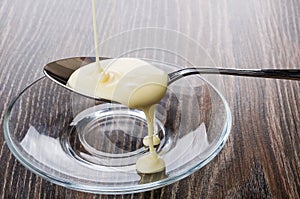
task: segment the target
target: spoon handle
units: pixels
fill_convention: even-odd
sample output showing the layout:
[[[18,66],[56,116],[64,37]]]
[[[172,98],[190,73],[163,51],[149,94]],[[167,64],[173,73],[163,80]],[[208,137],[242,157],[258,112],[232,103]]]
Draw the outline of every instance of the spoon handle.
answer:
[[[192,68],[186,68],[170,73],[169,74],[169,84],[185,76],[187,76],[197,74],[220,74],[225,75],[244,76],[255,77],[270,78],[283,79],[296,80],[300,80],[300,69],[243,69],[211,68],[205,68],[196,67]]]

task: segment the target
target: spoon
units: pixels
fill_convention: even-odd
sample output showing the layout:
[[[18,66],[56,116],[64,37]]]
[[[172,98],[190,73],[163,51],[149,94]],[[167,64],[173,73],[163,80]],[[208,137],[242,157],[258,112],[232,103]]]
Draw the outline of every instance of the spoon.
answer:
[[[193,67],[189,68],[186,68],[175,71],[168,74],[169,78],[168,85],[179,79],[186,76],[197,74],[220,74],[224,75],[245,76],[253,77],[274,78],[279,79],[300,80],[300,69],[235,69],[223,68],[201,67]],[[55,82],[61,85],[70,90],[75,91],[70,88],[67,85],[68,80],[72,73],[79,68],[90,63],[95,62],[95,57],[74,57],[72,58],[68,58],[55,61],[51,62],[44,66],[44,71],[45,75]],[[100,57],[100,60],[109,59],[109,58]]]

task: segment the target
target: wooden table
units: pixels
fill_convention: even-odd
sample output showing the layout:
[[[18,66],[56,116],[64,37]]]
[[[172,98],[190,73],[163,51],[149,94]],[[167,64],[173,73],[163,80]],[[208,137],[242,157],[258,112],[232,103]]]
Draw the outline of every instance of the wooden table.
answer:
[[[190,176],[171,185],[149,192],[127,195],[106,196],[79,192],[64,188],[51,183],[32,173],[21,165],[13,156],[6,145],[4,137],[0,135],[0,174],[0,198],[149,198],[153,196],[157,198],[300,198],[300,81],[266,79],[228,76],[223,76],[224,94],[230,106],[233,117],[233,124],[230,136],[223,150],[206,166]],[[98,10],[97,14],[100,42],[112,35],[131,29],[143,27],[156,27],[175,30],[195,40],[205,48],[215,62],[224,67],[243,68],[300,68],[300,2],[295,0],[286,1],[272,0],[258,1],[260,0],[248,1],[233,0],[225,1],[148,1],[144,0],[110,1],[97,0]],[[36,1],[2,0],[0,6],[0,111],[1,135],[3,135],[3,124],[4,112],[12,98],[26,86],[43,75],[42,68],[45,63],[59,58],[83,55],[93,56],[92,20],[89,1],[55,0]]]

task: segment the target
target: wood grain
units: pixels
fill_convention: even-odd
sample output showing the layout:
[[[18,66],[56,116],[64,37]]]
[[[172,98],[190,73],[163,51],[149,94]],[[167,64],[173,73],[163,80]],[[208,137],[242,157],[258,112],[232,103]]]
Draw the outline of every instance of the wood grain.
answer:
[[[135,194],[110,196],[84,193],[64,188],[46,181],[23,167],[11,154],[5,142],[4,137],[0,135],[0,198],[168,198],[300,198],[300,81],[292,81],[238,77],[219,77],[224,87],[223,92],[231,108],[233,116],[233,124],[230,136],[224,148],[212,162],[194,174],[171,185],[149,192]],[[220,66],[240,68],[300,68],[300,2],[296,0],[265,0],[241,1],[237,0],[203,1],[176,1],[142,0],[110,1],[98,0],[97,4],[100,9],[97,14],[100,42],[111,36],[124,31],[142,27],[156,27],[175,30],[184,34],[198,42],[209,53],[216,64]],[[59,58],[75,56],[93,56],[92,20],[89,1],[53,0],[38,1],[2,0],[0,6],[0,122],[3,126],[4,111],[14,96],[29,84],[42,76],[42,68],[45,63]],[[197,53],[189,52],[191,56],[197,57]],[[4,133],[1,127],[0,134]]]

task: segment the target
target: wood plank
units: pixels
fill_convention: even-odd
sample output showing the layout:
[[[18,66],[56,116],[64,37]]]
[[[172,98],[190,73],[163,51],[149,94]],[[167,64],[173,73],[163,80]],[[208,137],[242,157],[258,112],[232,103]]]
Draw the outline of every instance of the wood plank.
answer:
[[[300,81],[293,81],[238,77],[218,77],[223,87],[223,92],[229,103],[233,116],[233,128],[223,151],[206,166],[185,179],[155,191],[135,194],[110,196],[85,193],[71,190],[51,183],[34,174],[21,165],[13,156],[7,146],[3,136],[0,136],[0,198],[142,198],[266,198],[300,198],[300,107]],[[100,9],[97,13],[99,28],[100,42],[105,42],[107,38],[118,33],[140,27],[156,27],[174,30],[184,34],[198,42],[210,55],[217,65],[236,68],[300,68],[300,4],[298,0],[282,1],[277,0],[253,1],[224,0],[218,1],[158,1],[134,0],[122,1],[113,0],[109,1],[96,1]],[[92,20],[89,1],[52,0],[38,2],[31,0],[24,1],[16,0],[2,0],[0,6],[0,113],[0,124],[3,125],[4,111],[13,97],[28,85],[43,75],[41,67],[50,61],[61,58],[75,56],[93,56]],[[189,52],[197,61],[197,53]],[[0,135],[4,133],[0,127]],[[110,53],[107,48],[104,53]],[[39,91],[35,95],[42,95]]]

